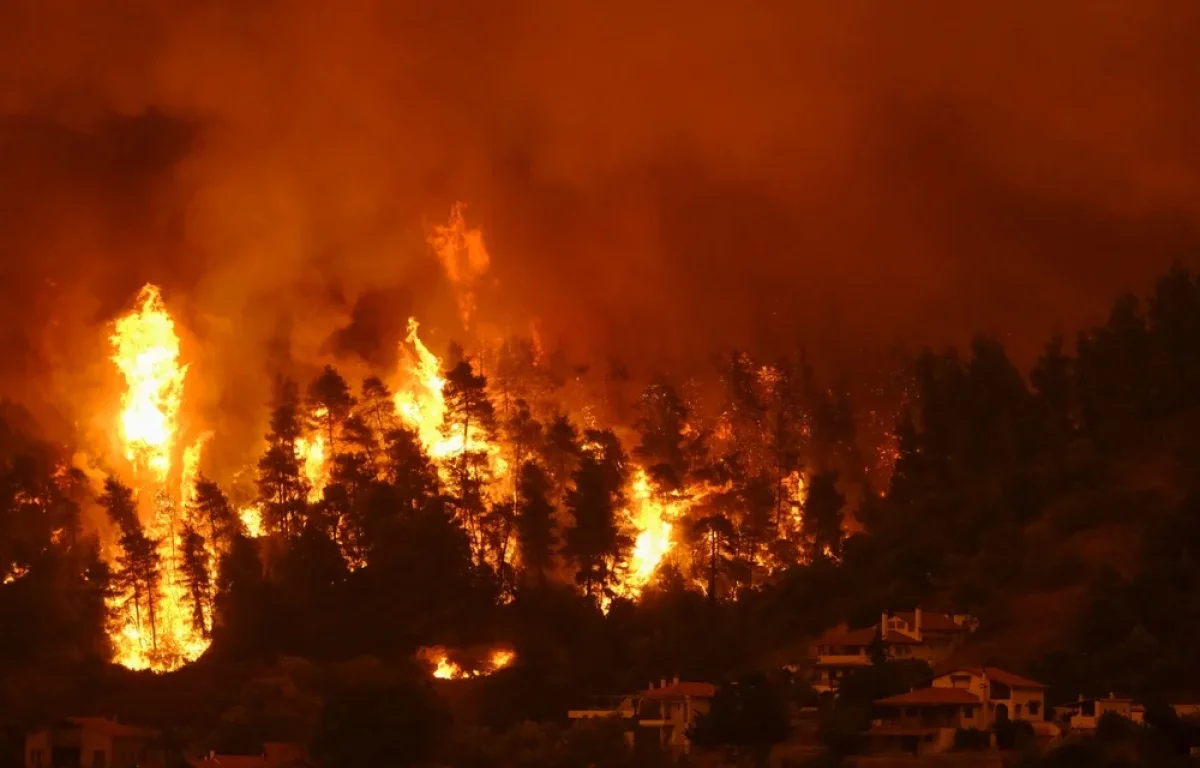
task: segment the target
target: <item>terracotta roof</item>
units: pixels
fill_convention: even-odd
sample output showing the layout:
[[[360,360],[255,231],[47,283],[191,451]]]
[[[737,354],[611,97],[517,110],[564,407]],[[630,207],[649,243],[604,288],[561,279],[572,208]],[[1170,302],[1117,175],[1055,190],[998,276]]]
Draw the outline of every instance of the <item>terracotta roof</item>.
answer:
[[[975,667],[966,666],[952,668],[937,675],[937,677],[943,677],[958,672],[967,672],[976,676],[986,675],[989,680],[1004,684],[1014,688],[1029,688],[1043,690],[1047,688],[1045,684],[1020,676],[997,667],[990,666],[982,667]]]
[[[672,698],[678,697],[711,698],[715,695],[716,686],[702,682],[674,682],[665,687],[653,688],[648,689],[641,694],[643,698],[653,699]]]
[[[945,613],[922,611],[921,624],[922,631],[947,632],[961,631],[966,632],[967,628],[955,622],[953,616]],[[915,611],[900,611],[893,614],[906,622],[911,626],[915,626]]]
[[[979,704],[980,700],[976,695],[964,689],[939,687],[920,688],[910,692],[878,700],[873,703],[880,705],[926,705],[949,704],[959,705],[972,704]]]

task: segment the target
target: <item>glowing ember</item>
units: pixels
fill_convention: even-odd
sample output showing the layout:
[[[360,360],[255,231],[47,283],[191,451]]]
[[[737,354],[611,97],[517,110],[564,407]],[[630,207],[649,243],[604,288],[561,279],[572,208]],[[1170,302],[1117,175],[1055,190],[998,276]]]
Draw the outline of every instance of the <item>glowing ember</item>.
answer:
[[[136,465],[150,468],[160,482],[164,480],[170,467],[170,454],[175,435],[175,423],[182,396],[183,382],[187,367],[179,364],[180,349],[173,322],[166,311],[157,286],[146,285],[138,296],[138,310],[120,319],[110,340],[115,348],[113,359],[126,381],[120,420],[120,435],[125,444],[127,458]]]
[[[10,567],[8,571],[3,578],[3,585],[11,584],[28,574],[29,567],[14,563]]]
[[[255,506],[248,506],[239,510],[239,517],[245,530],[246,535],[251,538],[259,538],[264,534],[264,530],[261,510]]]

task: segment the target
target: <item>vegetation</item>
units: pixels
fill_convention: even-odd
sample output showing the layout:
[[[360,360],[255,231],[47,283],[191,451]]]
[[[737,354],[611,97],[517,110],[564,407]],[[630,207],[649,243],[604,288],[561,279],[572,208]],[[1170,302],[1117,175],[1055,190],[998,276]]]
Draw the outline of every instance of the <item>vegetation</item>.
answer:
[[[586,694],[632,691],[666,675],[714,681],[777,665],[781,653],[834,623],[872,624],[881,610],[939,603],[972,612],[1008,662],[1051,684],[1051,699],[1118,691],[1145,698],[1200,676],[1200,626],[1183,619],[1200,611],[1200,576],[1193,545],[1200,533],[1200,281],[1175,267],[1145,301],[1122,296],[1103,325],[1080,334],[1074,345],[1054,337],[1026,376],[995,338],[977,336],[966,350],[926,350],[876,378],[890,382],[882,398],[874,382],[822,386],[802,358],[764,362],[742,352],[723,357],[708,398],[693,397],[694,383],[656,378],[637,401],[628,423],[597,430],[557,410],[570,368],[560,355],[541,360],[515,339],[506,345],[489,381],[467,357],[448,362],[442,435],[498,440],[512,475],[503,499],[486,495],[495,457],[470,442],[449,467],[393,409],[391,393],[378,377],[352,387],[329,366],[306,389],[280,378],[251,498],[262,511],[265,536],[249,539],[222,487],[201,477],[191,504],[196,511],[181,556],[196,625],[211,627],[213,646],[195,667],[151,680],[106,667],[105,601],[118,592],[151,613],[162,585],[156,543],[139,523],[131,489],[111,477],[100,495],[16,405],[0,409],[0,625],[22,631],[0,633],[0,671],[12,682],[0,707],[10,728],[63,712],[115,711],[143,722],[221,723],[250,678],[287,658],[304,657],[320,670],[367,654],[403,670],[420,646],[511,642],[516,666],[470,684],[483,707],[449,718],[530,739],[561,760],[579,737],[544,726],[521,732],[523,720],[553,720]],[[635,466],[645,469],[651,500],[690,505],[675,539],[677,549],[632,601],[617,588],[631,568],[637,532],[626,517]],[[328,717],[415,724],[437,736],[449,721],[379,704],[388,692],[329,685],[311,694],[329,704]],[[863,717],[862,702],[894,691],[905,677],[889,666],[846,681],[849,694],[823,717],[823,735],[833,745]],[[726,687],[697,740],[746,747],[770,742],[735,728],[748,696]],[[297,455],[297,442],[321,434],[331,467],[323,487],[314,487]],[[122,553],[117,584],[83,513],[101,507]],[[333,755],[346,724],[317,718],[299,728]],[[1191,737],[1166,717],[1153,729],[1175,753]],[[207,544],[222,553],[215,586],[199,566]],[[427,670],[409,669],[393,681],[409,697]],[[265,721],[245,721],[240,732],[260,741],[274,731]],[[607,381],[617,393],[630,377],[614,362]],[[1104,740],[1070,748],[1082,755],[1111,749]],[[480,754],[516,748],[493,741]]]

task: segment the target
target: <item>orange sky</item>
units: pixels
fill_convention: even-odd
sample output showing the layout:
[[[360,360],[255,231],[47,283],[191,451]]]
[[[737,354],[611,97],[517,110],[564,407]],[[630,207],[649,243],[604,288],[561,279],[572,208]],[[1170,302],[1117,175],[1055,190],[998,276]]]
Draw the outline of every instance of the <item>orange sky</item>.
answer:
[[[211,401],[228,403],[238,375],[259,381],[283,358],[324,354],[363,294],[351,346],[362,355],[386,354],[410,310],[454,336],[454,300],[424,242],[424,231],[460,199],[487,239],[494,269],[479,298],[481,317],[522,330],[533,317],[587,355],[618,354],[649,367],[701,360],[716,347],[792,348],[798,338],[818,355],[852,359],[862,345],[960,341],[977,328],[1000,334],[1024,358],[1052,331],[1097,319],[1120,289],[1143,290],[1170,261],[1196,253],[1200,196],[1200,73],[1190,49],[1200,30],[1200,6],[1191,0],[944,2],[767,2],[749,3],[367,0],[164,1],[8,0],[0,5],[0,333],[10,364],[1,385],[21,397],[40,392],[67,367],[94,365],[93,333],[149,279],[158,282],[226,386]]]

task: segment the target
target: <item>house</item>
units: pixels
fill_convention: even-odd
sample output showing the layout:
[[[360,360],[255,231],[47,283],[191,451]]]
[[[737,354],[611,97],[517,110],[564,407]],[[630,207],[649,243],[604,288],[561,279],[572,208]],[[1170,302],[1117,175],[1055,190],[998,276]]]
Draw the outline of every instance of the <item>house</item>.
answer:
[[[187,758],[186,762],[192,768],[312,768],[313,764],[301,745],[290,742],[266,742],[263,746],[263,752],[258,755],[221,755],[211,752],[206,756],[195,758]]]
[[[677,676],[672,681],[662,680],[657,688],[652,682],[648,689],[639,693],[620,696],[596,697],[591,707],[568,711],[568,717],[575,720],[596,718],[615,717],[635,720],[638,726],[637,738],[650,737],[660,746],[676,752],[687,752],[690,747],[687,731],[700,713],[708,711],[710,701],[715,694],[715,686],[709,683],[680,681]],[[630,741],[635,737],[631,732]]]
[[[930,686],[937,688],[950,688],[971,691],[983,704],[978,711],[976,720],[971,725],[981,730],[990,729],[997,720],[1020,720],[1036,723],[1044,721],[1046,717],[1045,702],[1046,685],[995,667],[980,667],[962,667],[949,670],[933,679]]]
[[[907,693],[881,699],[874,702],[875,717],[866,735],[868,744],[872,751],[900,751],[912,754],[931,754],[945,751],[953,747],[956,731],[961,728],[977,727],[985,707],[980,697],[966,688],[939,686],[917,689]]]
[[[25,741],[25,768],[161,768],[165,762],[158,731],[122,724],[114,718],[92,717],[68,717],[40,730],[27,734]]]
[[[639,726],[658,729],[658,744],[671,750],[686,753],[691,748],[687,734],[688,730],[699,715],[708,711],[711,700],[715,694],[715,686],[709,683],[697,682],[680,682],[677,677],[670,683],[664,680],[659,688],[651,687],[642,694],[637,716]]]
[[[1045,717],[1045,685],[995,667],[963,667],[950,670],[932,679],[929,686],[873,702],[876,716],[867,735],[869,745],[876,751],[901,751],[913,754],[932,754],[952,748],[957,729],[973,728],[983,731],[990,730],[998,721],[1019,720],[1030,722],[1038,731]],[[1047,735],[1053,726],[1046,726]]]
[[[810,645],[810,656],[813,660],[811,681],[816,690],[823,693],[836,691],[843,677],[856,669],[871,664],[871,647],[879,641],[881,650],[888,660],[921,659],[932,666],[944,662],[976,627],[978,622],[969,616],[930,612],[924,612],[918,607],[912,612],[882,613],[879,625],[854,630],[842,625],[826,631]]]
[[[1081,696],[1078,701],[1056,707],[1056,714],[1070,730],[1084,731],[1096,730],[1101,717],[1108,713],[1115,713],[1136,723],[1141,723],[1144,719],[1144,707],[1131,699],[1118,697],[1111,692],[1107,698],[1096,698],[1086,699]]]

